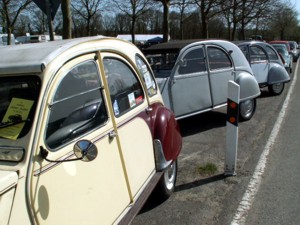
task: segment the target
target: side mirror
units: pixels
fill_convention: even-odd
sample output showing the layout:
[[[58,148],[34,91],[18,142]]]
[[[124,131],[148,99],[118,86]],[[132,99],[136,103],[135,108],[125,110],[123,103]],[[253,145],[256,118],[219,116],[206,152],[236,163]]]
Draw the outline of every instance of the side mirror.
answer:
[[[75,156],[79,159],[83,161],[88,162],[93,161],[97,156],[98,151],[96,145],[91,142],[87,140],[81,140],[76,143],[73,149]]]
[[[74,155],[77,157],[75,158],[59,160],[49,160],[51,159],[47,158],[49,153],[43,146],[40,146],[40,156],[44,159],[49,162],[54,162],[58,163],[65,162],[76,161],[81,160],[85,162],[89,162],[94,160],[97,156],[98,151],[96,146],[91,142],[87,140],[81,140],[76,143],[73,149]]]

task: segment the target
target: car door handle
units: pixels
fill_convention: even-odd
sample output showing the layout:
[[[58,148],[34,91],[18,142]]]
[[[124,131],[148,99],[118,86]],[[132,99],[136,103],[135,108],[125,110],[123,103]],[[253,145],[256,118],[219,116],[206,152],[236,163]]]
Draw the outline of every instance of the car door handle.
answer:
[[[110,131],[109,134],[108,134],[110,139],[112,139],[116,137],[117,135],[118,134],[114,131]]]
[[[152,107],[148,107],[147,109],[146,107],[146,112],[149,113],[153,111],[153,108]]]

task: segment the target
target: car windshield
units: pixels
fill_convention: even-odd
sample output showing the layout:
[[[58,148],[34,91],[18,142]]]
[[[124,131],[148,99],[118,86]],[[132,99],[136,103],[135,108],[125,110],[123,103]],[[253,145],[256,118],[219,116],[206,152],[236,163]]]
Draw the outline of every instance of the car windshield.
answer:
[[[1,94],[0,103],[0,138],[5,138],[15,140],[24,136],[27,134],[31,127],[39,93],[40,87],[40,80],[35,76],[25,76],[20,77],[0,77],[0,96]]]
[[[178,56],[178,53],[165,53],[167,52],[160,54],[156,54],[146,55],[146,57],[155,75],[155,77],[160,78],[164,78],[169,76],[175,64],[176,60]]]
[[[283,45],[273,45],[273,46],[278,52],[279,53],[283,55],[288,55],[288,52],[285,46]]]

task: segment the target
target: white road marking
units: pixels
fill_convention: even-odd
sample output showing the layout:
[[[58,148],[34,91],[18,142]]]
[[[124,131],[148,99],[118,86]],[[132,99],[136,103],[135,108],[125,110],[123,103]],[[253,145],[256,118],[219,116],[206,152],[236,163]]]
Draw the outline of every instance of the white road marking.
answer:
[[[279,131],[287,108],[297,79],[298,67],[298,61],[297,63],[293,80],[281,110],[273,128],[264,150],[261,155],[252,177],[241,201],[230,225],[244,225],[246,221],[247,214],[253,202],[255,196],[259,188],[262,178],[266,165],[268,157]]]

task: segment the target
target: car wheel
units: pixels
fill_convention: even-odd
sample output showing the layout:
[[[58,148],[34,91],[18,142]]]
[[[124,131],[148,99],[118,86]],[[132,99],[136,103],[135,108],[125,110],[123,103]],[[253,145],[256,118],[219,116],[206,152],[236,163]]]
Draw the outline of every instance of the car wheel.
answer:
[[[277,83],[275,84],[269,85],[268,88],[269,92],[274,95],[279,95],[283,92],[285,84],[283,83]]]
[[[239,111],[240,121],[245,121],[250,120],[253,116],[255,112],[256,108],[256,99],[248,99],[250,100],[246,100],[240,103],[240,107]]]
[[[165,170],[163,175],[160,180],[156,188],[157,194],[160,198],[161,200],[165,200],[170,197],[173,192],[174,192],[177,174],[177,160],[174,160],[170,166]]]

